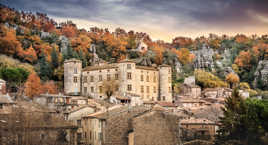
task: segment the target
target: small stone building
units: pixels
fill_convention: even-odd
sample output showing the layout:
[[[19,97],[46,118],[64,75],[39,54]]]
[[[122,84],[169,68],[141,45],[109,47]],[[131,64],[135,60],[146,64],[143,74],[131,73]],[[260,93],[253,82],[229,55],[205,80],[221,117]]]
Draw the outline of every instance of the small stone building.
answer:
[[[183,138],[187,139],[213,139],[216,134],[217,129],[218,131],[219,124],[217,123],[204,118],[188,118],[190,119],[185,119],[181,120],[180,124],[183,129]]]
[[[158,107],[152,109],[144,106],[140,106],[130,107],[124,106],[112,109],[105,112],[99,112],[83,117],[82,124],[85,126],[83,135],[85,144],[96,145],[145,145],[143,144],[152,145],[173,145],[179,143],[178,128],[179,117],[177,116],[166,113],[164,108],[159,109]]]

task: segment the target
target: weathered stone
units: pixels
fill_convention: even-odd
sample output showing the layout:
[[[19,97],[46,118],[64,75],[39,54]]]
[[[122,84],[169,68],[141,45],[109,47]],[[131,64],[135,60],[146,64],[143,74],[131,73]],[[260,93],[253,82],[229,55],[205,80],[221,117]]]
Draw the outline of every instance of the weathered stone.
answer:
[[[69,45],[69,41],[67,37],[63,36],[61,36],[59,37],[60,43],[60,50],[63,54],[64,53],[66,52]]]
[[[194,52],[191,52],[195,54],[194,67],[196,69],[213,69],[214,67],[213,55],[216,53],[212,49],[208,47],[207,47],[204,43],[203,46],[201,50],[193,51]]]
[[[257,80],[259,77],[262,81],[263,79],[264,85],[268,85],[268,60],[262,60],[264,61],[260,61],[255,72],[255,78],[254,83],[255,81],[254,85],[256,86],[257,84]]]

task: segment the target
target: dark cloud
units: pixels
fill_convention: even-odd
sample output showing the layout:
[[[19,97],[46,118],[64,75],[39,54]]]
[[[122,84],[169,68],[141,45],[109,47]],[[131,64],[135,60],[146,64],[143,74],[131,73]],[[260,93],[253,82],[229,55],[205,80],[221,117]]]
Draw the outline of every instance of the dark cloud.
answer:
[[[245,31],[244,29],[255,26],[259,28],[267,26],[268,8],[268,0],[0,0],[0,2],[9,6],[20,10],[35,11],[45,13],[51,16],[63,18],[74,18],[87,20],[93,22],[99,22],[109,23],[120,26],[127,26],[139,29],[140,28],[164,32],[185,32],[189,31],[189,33],[202,32],[210,30],[227,32],[229,31],[238,30]]]

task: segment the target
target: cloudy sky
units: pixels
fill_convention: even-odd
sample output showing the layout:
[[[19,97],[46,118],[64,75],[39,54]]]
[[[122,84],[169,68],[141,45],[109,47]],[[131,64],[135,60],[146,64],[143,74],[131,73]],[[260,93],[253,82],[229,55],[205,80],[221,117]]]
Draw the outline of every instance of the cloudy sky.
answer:
[[[57,21],[59,22],[69,20],[71,20],[76,23],[79,28],[84,28],[88,29],[89,27],[96,26],[113,30],[118,27],[128,30],[140,31],[148,33],[155,40],[160,39],[169,41],[176,36],[180,36],[195,37],[209,34],[210,33],[234,35],[238,33],[243,33],[248,35],[255,34],[268,34],[268,0],[0,0],[0,3],[4,4],[16,9],[29,11],[46,13]]]

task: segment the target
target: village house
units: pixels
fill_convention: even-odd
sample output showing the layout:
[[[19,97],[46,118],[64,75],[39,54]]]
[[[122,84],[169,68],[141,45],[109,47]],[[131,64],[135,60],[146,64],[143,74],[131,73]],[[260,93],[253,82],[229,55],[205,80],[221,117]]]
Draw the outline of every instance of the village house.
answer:
[[[6,145],[10,144],[14,145],[31,144],[56,144],[59,142],[64,142],[69,145],[77,145],[76,138],[76,133],[77,127],[73,125],[67,121],[65,121],[52,110],[39,104],[33,102],[21,101],[16,101],[15,105],[10,98],[4,98],[0,97],[0,102],[4,102],[5,105],[3,109],[7,109],[8,106],[8,111],[2,110],[0,109],[0,145]],[[62,136],[66,138],[62,141]]]
[[[202,97],[205,98],[215,98],[213,99],[218,98],[226,98],[231,96],[232,94],[232,89],[226,88],[206,88],[206,89],[202,91]]]
[[[193,135],[201,138],[202,139],[213,139],[216,134],[217,130],[218,130],[219,124],[217,123],[204,118],[187,118],[189,119],[184,119],[180,121],[181,126],[186,132],[184,133],[184,137],[187,138],[191,138]]]
[[[162,144],[171,145],[178,143],[179,139],[177,135],[178,128],[176,127],[179,121],[179,117],[177,116],[166,114],[163,112],[164,108],[158,109],[153,109],[143,106],[138,106],[132,107],[125,106],[121,107],[114,108],[104,112],[97,112],[84,117],[83,116],[82,123],[85,127],[83,135],[85,144],[90,145],[100,145],[104,144],[109,145],[145,145],[143,144],[152,145],[158,145]]]
[[[67,96],[63,94],[59,93],[61,94],[42,94],[37,97],[35,97],[33,98],[36,103],[47,106],[52,109],[55,109],[59,111],[64,111],[68,109],[68,108],[72,108],[71,100],[71,96]]]
[[[6,95],[0,95],[0,114],[7,114],[12,112],[12,109],[16,103],[12,100],[8,94]]]
[[[177,105],[181,107],[190,109],[196,107],[194,108],[204,106],[206,103],[206,101],[198,99],[193,98],[190,98],[186,99],[180,99],[175,102]]]
[[[6,94],[6,81],[5,81],[1,79],[0,80],[0,95]]]
[[[157,67],[149,67],[136,65],[136,63],[130,60],[124,60],[118,63],[111,64],[103,63],[96,65],[87,67],[82,69],[82,61],[74,59],[71,59],[64,62],[64,90],[66,94],[71,94],[87,96],[98,99],[102,99],[107,97],[105,93],[105,87],[104,83],[107,82],[112,83],[112,79],[115,83],[113,87],[116,87],[115,92],[112,96],[117,96],[126,97],[127,93],[137,94],[144,101],[163,101],[172,102],[173,98],[172,99],[171,77],[172,71],[170,66],[166,65],[161,65]]]
[[[82,122],[81,124],[82,117],[92,113],[96,112],[96,108],[95,106],[85,105],[83,106],[76,107],[64,112],[64,119],[67,120],[71,121],[73,124],[74,125],[78,127],[77,132],[77,140],[78,144],[83,143],[81,142],[82,140],[82,130],[83,132],[82,126]]]
[[[180,91],[180,95],[181,95],[188,98],[197,98],[201,97],[201,89],[200,87],[196,85],[182,84],[180,87],[181,93]]]

